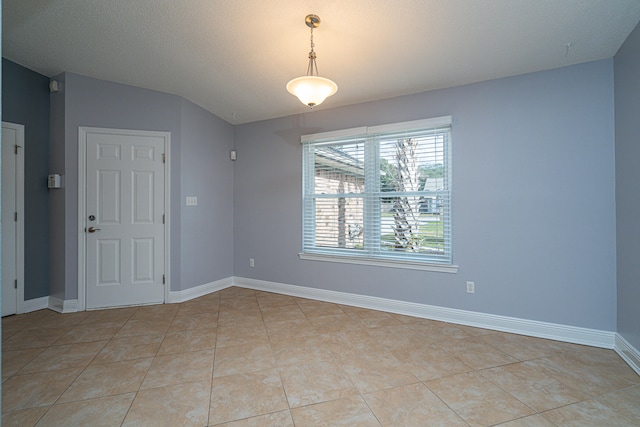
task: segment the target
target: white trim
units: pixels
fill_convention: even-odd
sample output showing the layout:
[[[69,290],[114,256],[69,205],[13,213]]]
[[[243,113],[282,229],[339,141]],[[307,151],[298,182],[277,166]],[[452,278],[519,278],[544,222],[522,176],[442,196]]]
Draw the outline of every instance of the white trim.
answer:
[[[63,300],[56,297],[50,296],[48,299],[48,308],[59,313],[72,313],[78,311],[78,300]]]
[[[171,235],[171,177],[170,173],[171,169],[171,161],[172,157],[171,152],[171,132],[159,132],[165,136],[165,144],[163,156],[163,160],[165,165],[164,176],[164,206],[165,232],[164,241],[165,245],[164,258],[165,282],[165,293],[164,300],[166,304],[169,300],[169,298],[171,283],[171,243],[170,239]]]
[[[86,218],[86,133],[85,128],[79,126],[78,147],[78,239],[78,286],[77,290],[78,310],[83,312],[86,308],[86,300],[85,296],[86,286],[86,238],[84,230],[84,218]]]
[[[234,286],[335,303],[378,310],[464,325],[524,335],[611,349],[615,350],[620,356],[634,371],[640,375],[640,352],[629,343],[619,333],[509,317],[427,305],[388,299],[285,284],[240,277],[230,277],[180,291],[174,291],[169,294],[168,303],[180,303]],[[24,308],[25,313],[47,308],[63,313],[78,312],[78,300],[63,300],[50,296],[25,301]]]
[[[321,261],[374,266],[407,269],[447,273],[458,273],[458,265],[443,265],[404,261],[387,259],[351,257],[334,255],[309,253],[299,253],[298,255],[301,260]]]
[[[358,128],[353,128],[338,130],[323,132],[314,134],[302,135],[301,138],[301,143],[317,140],[331,139],[347,137],[353,136],[366,135],[367,131],[367,127],[356,127]]]
[[[640,351],[634,347],[623,337],[618,333],[616,333],[615,340],[615,345],[614,349],[627,364],[640,376]]]
[[[171,193],[170,176],[171,146],[171,132],[118,129],[91,127],[79,126],[78,131],[78,257],[78,295],[76,311],[84,311],[86,307],[86,236],[84,231],[86,214],[86,136],[88,132],[96,132],[123,135],[134,135],[160,137],[165,139],[164,150],[164,193],[165,237],[164,266],[165,274],[164,302],[169,301],[169,292],[171,283],[170,264],[171,257],[170,232]]]
[[[16,210],[17,214],[16,235],[16,277],[18,282],[17,291],[17,307],[16,305],[17,314],[24,313],[24,307],[25,259],[24,261],[25,248],[25,219],[24,215],[25,209],[24,203],[25,197],[25,160],[26,140],[24,137],[24,126],[21,126],[23,134],[22,137],[22,149],[18,149],[16,156]]]
[[[367,134],[372,134],[409,131],[421,129],[443,127],[452,125],[452,115],[438,117],[411,121],[394,123],[369,127],[367,129]]]
[[[433,118],[342,130],[301,136],[301,141],[305,147],[302,158],[303,164],[302,194],[303,200],[302,219],[303,223],[302,252],[298,257],[307,260],[327,261],[441,272],[457,273],[458,269],[453,263],[452,255],[451,156],[451,133],[452,115]],[[362,198],[362,216],[360,220],[365,228],[363,247],[363,251],[333,247],[319,247],[317,241],[318,225],[314,206],[318,200],[327,198],[331,201],[339,197],[327,189],[328,194],[319,194],[314,182],[315,171],[314,160],[315,154],[314,147],[324,146],[329,144],[359,145],[364,147],[360,152],[361,169],[358,173],[359,178],[364,176],[364,191],[358,199]],[[440,194],[446,200],[440,220],[444,225],[445,230],[443,238],[444,252],[438,256],[403,252],[394,254],[381,250],[380,207],[381,201],[380,194],[394,195],[401,194]],[[380,193],[378,174],[378,164],[384,156],[381,151],[385,143],[397,138],[406,138],[411,133],[419,139],[433,132],[442,138],[445,174],[444,179],[444,188],[437,192],[413,191]]]
[[[360,307],[423,318],[488,329],[524,335],[592,346],[613,349],[614,345],[615,332],[605,331],[524,319],[482,313],[395,300],[285,284],[245,278],[234,277],[233,282],[235,286],[336,303],[340,304]]]
[[[24,252],[25,237],[24,234],[24,209],[25,153],[26,142],[25,135],[25,125],[2,121],[2,126],[16,131],[16,144],[20,147],[15,156],[15,175],[16,173],[15,188],[16,193],[15,202],[15,211],[17,212],[16,231],[16,252],[15,257],[17,286],[16,291],[16,314],[26,313],[24,297],[24,279],[25,275]]]
[[[42,297],[33,299],[25,301],[22,307],[23,309],[23,313],[27,313],[48,308],[49,302],[50,297],[44,296],[46,297]]]
[[[322,132],[313,134],[301,135],[301,143],[319,140],[326,140],[340,138],[369,135],[382,133],[406,131],[410,131],[427,128],[431,128],[451,126],[453,120],[451,115],[438,117],[380,125],[372,126],[366,126]]]
[[[179,291],[171,291],[167,300],[167,303],[180,303],[206,295],[215,292],[225,289],[229,287],[233,286],[233,278],[231,277],[200,285],[187,289]]]

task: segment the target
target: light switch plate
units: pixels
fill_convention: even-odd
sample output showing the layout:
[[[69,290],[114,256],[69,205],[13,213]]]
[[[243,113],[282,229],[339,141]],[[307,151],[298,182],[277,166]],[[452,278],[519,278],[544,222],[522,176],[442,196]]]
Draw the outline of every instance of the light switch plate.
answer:
[[[187,197],[186,198],[186,205],[189,206],[197,206],[197,197],[193,196],[189,196]]]

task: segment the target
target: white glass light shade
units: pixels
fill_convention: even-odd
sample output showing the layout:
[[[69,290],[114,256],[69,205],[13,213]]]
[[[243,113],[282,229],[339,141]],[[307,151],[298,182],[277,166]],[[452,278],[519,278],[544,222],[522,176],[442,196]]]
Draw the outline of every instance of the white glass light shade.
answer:
[[[288,92],[298,97],[302,103],[311,107],[319,105],[328,97],[336,93],[338,88],[334,82],[327,78],[316,76],[304,76],[290,80],[286,86]]]

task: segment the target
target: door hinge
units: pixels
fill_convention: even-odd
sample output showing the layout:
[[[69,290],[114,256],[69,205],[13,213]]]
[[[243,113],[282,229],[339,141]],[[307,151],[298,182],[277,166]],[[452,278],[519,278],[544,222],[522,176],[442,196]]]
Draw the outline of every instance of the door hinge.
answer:
[[[165,276],[163,273],[162,280],[162,284],[165,284]]]
[[[162,162],[165,163],[166,161],[166,157],[165,153],[162,153]]]
[[[18,213],[16,212],[14,212],[14,222],[17,222],[18,220]]]
[[[162,224],[165,224],[165,214],[163,214],[162,219]]]
[[[14,281],[14,288],[17,289],[18,285],[18,281],[16,278]]]

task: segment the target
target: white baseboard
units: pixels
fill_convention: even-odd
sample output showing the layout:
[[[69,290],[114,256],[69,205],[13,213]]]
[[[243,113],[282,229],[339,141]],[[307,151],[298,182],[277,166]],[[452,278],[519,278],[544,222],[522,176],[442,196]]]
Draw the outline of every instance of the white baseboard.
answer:
[[[180,303],[224,289],[233,285],[233,279],[231,277],[194,287],[186,290],[169,292],[169,299],[166,303]],[[78,303],[77,299],[73,300],[63,300],[57,297],[49,296],[27,301],[26,300],[23,306],[25,313],[42,309],[48,308],[60,313],[70,313],[78,311]]]
[[[58,298],[50,296],[48,299],[48,308],[57,312],[62,313],[72,313],[78,311],[78,299],[70,300],[62,300]]]
[[[183,302],[206,295],[210,293],[222,290],[231,286],[233,286],[233,278],[231,277],[204,284],[180,291],[170,291],[167,303],[179,303]]]
[[[306,287],[239,277],[230,277],[180,291],[169,292],[169,299],[166,303],[180,303],[234,286],[335,303],[371,309],[470,326],[597,347],[614,349],[633,370],[640,375],[640,351],[635,348],[618,333],[531,320],[461,310],[369,296]],[[78,300],[63,300],[50,296],[25,301],[22,307],[25,313],[47,308],[63,313],[77,312]]]
[[[616,332],[612,332],[517,318],[434,306],[422,304],[354,294],[325,290],[245,278],[233,277],[233,285],[253,289],[312,299],[412,316],[464,325],[530,336],[611,349],[614,348]]]
[[[22,305],[22,313],[27,313],[39,310],[48,308],[49,300],[50,297],[44,296],[46,297],[42,297],[24,301]]]
[[[616,333],[615,341],[615,345],[614,349],[627,364],[640,376],[640,351],[634,347],[618,333]]]

